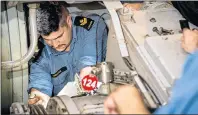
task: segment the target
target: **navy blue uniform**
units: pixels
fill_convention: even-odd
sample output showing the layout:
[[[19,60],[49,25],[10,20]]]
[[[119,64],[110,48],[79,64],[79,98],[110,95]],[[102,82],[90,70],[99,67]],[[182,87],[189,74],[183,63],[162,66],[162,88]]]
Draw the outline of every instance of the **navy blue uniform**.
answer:
[[[52,91],[56,96],[62,88],[70,81],[74,81],[74,77],[75,73],[79,73],[82,68],[96,64],[96,60],[98,62],[104,61],[104,60],[106,56],[106,50],[107,36],[108,38],[107,32],[107,28],[105,22],[98,16],[93,16],[95,15],[87,17],[95,21],[94,22],[90,30],[88,30],[80,26],[78,26],[74,25],[75,16],[72,17],[73,24],[72,25],[72,39],[70,47],[70,51],[59,52],[49,46],[44,42],[45,46],[40,57],[36,62],[31,65],[30,74],[30,78],[29,89],[34,88],[50,96],[52,96]],[[96,49],[96,45],[97,43],[97,47]],[[98,56],[95,55],[97,54]]]

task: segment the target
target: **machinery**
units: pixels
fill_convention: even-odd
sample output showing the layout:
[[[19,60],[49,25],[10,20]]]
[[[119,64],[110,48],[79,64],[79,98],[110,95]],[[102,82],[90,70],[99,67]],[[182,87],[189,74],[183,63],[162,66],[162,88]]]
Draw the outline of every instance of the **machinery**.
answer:
[[[108,24],[109,30],[108,44],[107,51],[106,61],[96,65],[92,72],[94,74],[98,77],[101,84],[95,92],[91,94],[85,94],[74,96],[70,96],[64,95],[65,90],[63,89],[60,95],[53,97],[50,99],[46,108],[40,105],[29,105],[17,102],[12,104],[10,108],[10,113],[13,114],[76,114],[101,114],[104,112],[103,107],[103,102],[106,96],[121,85],[126,84],[136,85],[144,98],[144,101],[150,109],[155,109],[158,107],[166,104],[171,94],[171,89],[175,81],[179,78],[182,68],[183,63],[187,54],[182,49],[180,45],[181,30],[179,20],[185,20],[177,10],[173,6],[166,2],[145,2],[140,11],[133,11],[125,9],[119,1],[103,1],[102,5],[107,8],[101,12],[109,13],[110,19],[106,18]],[[191,28],[197,28],[197,27],[189,23]],[[76,12],[71,7],[70,11]]]
[[[99,64],[92,70],[92,73],[98,76],[99,80],[102,84],[99,87],[95,92],[91,94],[86,92],[84,93],[76,94],[75,96],[71,96],[64,94],[59,94],[62,92],[67,92],[68,94],[68,88],[67,90],[63,88],[57,96],[51,98],[48,103],[46,109],[41,105],[26,105],[22,103],[18,103],[18,102],[12,104],[10,108],[11,114],[103,114],[104,112],[103,108],[103,104],[105,97],[121,85],[125,84],[129,84],[133,85],[136,83],[138,84],[136,85],[141,87],[140,90],[145,98],[145,102],[149,108],[155,108],[158,106],[152,101],[152,97],[149,94],[144,85],[142,84],[140,79],[135,71],[120,71],[116,69],[113,69],[113,67],[112,63],[108,62],[103,62]],[[75,88],[71,91],[74,92]]]

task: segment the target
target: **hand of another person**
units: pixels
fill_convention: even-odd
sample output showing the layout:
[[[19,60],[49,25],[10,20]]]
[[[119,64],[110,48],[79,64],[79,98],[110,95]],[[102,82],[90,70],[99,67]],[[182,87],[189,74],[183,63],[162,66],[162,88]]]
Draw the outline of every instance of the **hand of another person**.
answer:
[[[33,88],[32,87],[31,92],[28,100],[28,104],[40,104],[44,106],[45,109],[47,106],[47,104],[50,98],[49,96],[41,92],[40,91]]]
[[[197,49],[198,45],[198,30],[196,30],[184,29],[183,31],[183,35],[181,39],[182,44],[181,44],[183,49],[187,52],[190,53],[192,53]]]
[[[104,106],[105,114],[149,114],[149,112],[145,106],[142,98],[137,88],[133,86],[127,86],[127,85],[119,88],[111,94],[107,98],[104,103]]]

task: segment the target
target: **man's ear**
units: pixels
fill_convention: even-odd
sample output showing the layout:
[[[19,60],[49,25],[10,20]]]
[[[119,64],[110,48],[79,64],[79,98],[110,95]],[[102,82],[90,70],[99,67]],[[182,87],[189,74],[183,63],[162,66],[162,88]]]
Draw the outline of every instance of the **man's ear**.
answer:
[[[69,28],[70,27],[71,29],[72,25],[72,20],[70,14],[68,17],[67,15],[66,22]]]

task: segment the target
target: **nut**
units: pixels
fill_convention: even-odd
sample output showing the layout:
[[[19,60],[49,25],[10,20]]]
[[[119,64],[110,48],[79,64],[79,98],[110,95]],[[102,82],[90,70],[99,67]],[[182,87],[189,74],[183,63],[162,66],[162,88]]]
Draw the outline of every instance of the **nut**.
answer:
[[[155,23],[156,21],[156,19],[155,18],[151,18],[150,21],[150,22]]]

